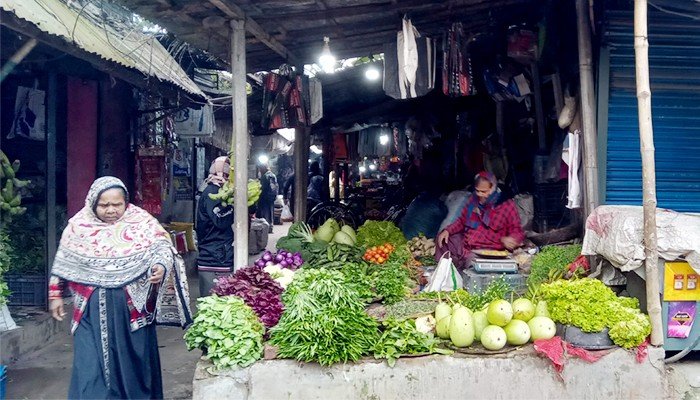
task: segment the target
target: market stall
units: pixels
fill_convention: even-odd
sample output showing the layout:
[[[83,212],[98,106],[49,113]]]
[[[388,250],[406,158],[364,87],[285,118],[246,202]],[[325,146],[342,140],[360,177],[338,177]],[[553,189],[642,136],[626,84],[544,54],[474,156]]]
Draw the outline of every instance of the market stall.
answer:
[[[223,397],[232,398],[261,398],[285,393],[294,398],[318,398],[335,393],[344,398],[361,389],[368,395],[383,393],[404,381],[393,378],[379,386],[380,376],[417,374],[416,378],[429,373],[424,368],[442,368],[445,380],[465,389],[472,378],[456,383],[459,368],[476,371],[485,366],[497,370],[483,375],[502,378],[507,369],[533,368],[544,384],[536,389],[524,389],[527,375],[517,374],[510,390],[547,397],[560,389],[557,376],[576,382],[586,370],[574,357],[609,368],[627,365],[630,376],[648,371],[660,356],[657,351],[648,356],[645,342],[651,329],[648,316],[640,312],[637,299],[619,296],[600,281],[586,277],[586,264],[580,260],[580,246],[546,248],[534,258],[526,287],[515,285],[504,276],[479,287],[465,285],[452,265],[439,265],[436,270],[422,267],[420,260],[431,248],[431,243],[419,237],[407,242],[401,230],[391,222],[369,221],[356,230],[330,219],[313,232],[306,223],[293,223],[288,235],[278,240],[278,252],[266,252],[253,264],[217,281],[212,295],[199,300],[197,317],[185,336],[189,348],[205,351],[195,376],[195,398],[211,398],[222,394],[222,388],[237,388]],[[291,359],[304,363],[288,369],[289,387],[261,388],[264,378],[279,368],[292,367],[282,359]],[[648,381],[648,394],[631,385],[617,386],[618,393],[644,397],[660,391],[658,377]],[[313,394],[303,387],[321,374],[344,374],[343,383],[329,387],[313,382]],[[598,376],[600,387],[585,390],[593,396],[619,380]],[[386,360],[386,367],[370,359]],[[456,393],[454,386],[444,393]],[[415,389],[418,394],[428,389]]]

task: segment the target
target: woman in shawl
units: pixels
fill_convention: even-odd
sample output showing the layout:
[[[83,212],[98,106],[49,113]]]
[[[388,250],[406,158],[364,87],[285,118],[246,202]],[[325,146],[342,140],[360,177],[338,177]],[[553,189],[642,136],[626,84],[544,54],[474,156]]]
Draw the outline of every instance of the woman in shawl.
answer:
[[[460,268],[468,268],[472,257],[472,251],[482,249],[502,250],[506,249],[511,251],[521,246],[525,237],[515,203],[499,189],[495,175],[484,170],[475,176],[474,189],[461,213],[460,217],[453,223],[447,226],[437,237],[436,261],[449,250],[455,265]]]
[[[116,177],[101,177],[93,183],[86,198],[85,205],[69,222],[63,233],[52,269],[49,289],[50,309],[54,318],[62,321],[65,315],[62,294],[66,284],[72,293],[74,306],[71,329],[74,338],[74,360],[68,398],[108,399],[163,398],[163,392],[155,322],[185,326],[191,321],[184,263],[173,247],[169,235],[155,218],[139,207],[128,203],[128,192],[124,184]]]
[[[204,182],[205,186],[198,202],[196,216],[196,227],[199,249],[197,262],[199,279],[199,296],[208,296],[214,285],[214,280],[221,276],[230,274],[233,270],[233,232],[232,225],[234,221],[233,206],[223,206],[220,201],[211,199],[208,195],[217,193],[222,185],[228,180],[230,172],[230,162],[228,157],[223,156],[215,159],[210,166],[209,175]]]

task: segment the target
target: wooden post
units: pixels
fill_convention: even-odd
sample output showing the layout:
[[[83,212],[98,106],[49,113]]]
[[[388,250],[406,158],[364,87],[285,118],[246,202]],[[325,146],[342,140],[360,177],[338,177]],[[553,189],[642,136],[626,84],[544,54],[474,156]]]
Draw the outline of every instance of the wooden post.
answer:
[[[295,201],[294,218],[296,222],[302,221],[306,221],[306,216],[308,184],[308,175],[309,139],[309,129],[305,128],[295,128],[294,152],[295,162],[295,193]]]
[[[231,33],[231,57],[232,79],[232,133],[231,148],[232,166],[235,175],[234,214],[234,269],[242,268],[248,265],[248,226],[249,218],[247,202],[248,162],[249,143],[247,113],[246,75],[245,24],[243,20],[234,20],[230,21]]]
[[[46,264],[46,282],[49,282],[51,268],[54,261],[57,249],[57,234],[56,209],[56,157],[57,123],[58,83],[58,76],[54,71],[48,73],[47,98],[47,108],[46,115],[47,119],[46,144],[46,180],[47,184],[46,193]],[[47,304],[43,305],[48,308]],[[49,290],[46,286],[45,290]]]
[[[640,146],[642,162],[645,261],[647,308],[652,323],[651,344],[657,346],[663,345],[664,339],[660,300],[656,222],[656,204],[655,151],[653,139],[651,96],[649,73],[647,23],[647,0],[634,0],[634,39],[636,82],[636,91],[638,103],[638,114],[640,137]]]
[[[585,185],[585,205],[584,209],[586,217],[598,206],[599,200],[597,154],[597,141],[594,82],[592,67],[592,54],[588,8],[588,0],[576,0],[577,25],[580,80],[581,105],[583,132],[584,179]]]
[[[538,149],[541,154],[547,151],[546,140],[546,132],[544,112],[542,104],[542,96],[541,81],[537,61],[534,61],[531,65],[531,69],[533,80],[533,90],[535,106],[535,112],[538,136]],[[503,147],[503,142],[501,144]]]

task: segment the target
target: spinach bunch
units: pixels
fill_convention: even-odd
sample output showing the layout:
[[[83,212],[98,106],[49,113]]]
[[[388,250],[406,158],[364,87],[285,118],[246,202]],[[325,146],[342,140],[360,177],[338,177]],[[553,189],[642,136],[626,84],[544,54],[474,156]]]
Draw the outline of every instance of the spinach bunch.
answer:
[[[282,296],[285,310],[279,322],[271,331],[271,344],[278,346],[280,357],[291,358],[306,362],[316,361],[322,365],[329,365],[340,362],[355,361],[371,350],[377,340],[377,323],[365,313],[364,305],[356,290],[346,284],[346,278],[341,272],[324,268],[317,269],[301,269]]]
[[[250,365],[262,357],[263,351],[263,336],[265,329],[252,309],[241,299],[235,296],[228,296],[220,297],[214,295],[200,298],[197,304],[198,312],[191,327],[187,331],[184,336],[188,351],[197,348],[206,350],[206,357],[211,360],[217,369],[222,369],[234,366],[245,367]]]
[[[441,340],[434,337],[432,333],[423,333],[417,330],[415,324],[415,320],[409,319],[400,322],[392,319],[385,322],[385,329],[380,338],[373,349],[375,358],[385,358],[390,367],[394,366],[397,359],[403,355],[440,353],[438,354],[452,354],[452,351],[437,347]]]

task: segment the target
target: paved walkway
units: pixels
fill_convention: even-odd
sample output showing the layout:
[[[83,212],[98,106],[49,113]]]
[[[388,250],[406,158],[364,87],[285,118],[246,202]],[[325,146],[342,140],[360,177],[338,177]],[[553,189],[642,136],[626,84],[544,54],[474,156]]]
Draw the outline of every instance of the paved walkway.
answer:
[[[72,365],[72,339],[68,332],[55,337],[55,341],[38,351],[27,355],[9,366],[7,382],[7,399],[54,399],[66,397],[70,380]],[[192,395],[192,381],[196,363],[201,353],[196,350],[188,352],[184,343],[182,329],[173,327],[158,327],[158,339],[160,352],[165,399],[190,399]],[[276,242],[280,237],[285,236],[290,224],[286,223],[282,226],[274,226],[274,233],[270,235],[267,248],[274,251]],[[188,279],[193,301],[198,295],[198,284],[196,274]],[[250,257],[250,264],[259,256],[254,255]]]

